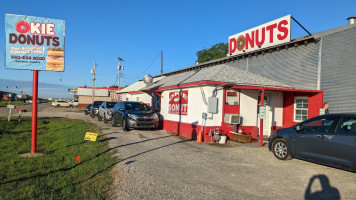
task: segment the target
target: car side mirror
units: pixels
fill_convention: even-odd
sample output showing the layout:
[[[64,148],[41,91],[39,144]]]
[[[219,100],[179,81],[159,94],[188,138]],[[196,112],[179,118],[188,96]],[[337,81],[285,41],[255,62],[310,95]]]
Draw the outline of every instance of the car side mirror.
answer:
[[[302,129],[300,125],[297,125],[295,128],[297,130],[298,134]]]
[[[122,108],[119,109],[120,111],[124,111],[124,109]]]

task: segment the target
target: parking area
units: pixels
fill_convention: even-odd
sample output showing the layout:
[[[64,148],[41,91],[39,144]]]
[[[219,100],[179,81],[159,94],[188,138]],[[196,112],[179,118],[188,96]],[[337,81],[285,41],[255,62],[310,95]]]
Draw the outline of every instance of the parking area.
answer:
[[[255,143],[247,144],[231,143],[227,145],[200,144],[161,130],[131,130],[127,132],[122,131],[121,127],[113,127],[109,124],[105,124],[74,110],[59,109],[50,107],[44,107],[39,110],[39,116],[55,116],[86,120],[98,124],[103,129],[105,140],[109,141],[110,148],[121,159],[112,169],[111,174],[114,179],[110,193],[111,199],[356,199],[356,173],[349,172],[296,159],[285,161],[278,160],[268,150],[267,145],[261,148]],[[30,117],[30,112],[26,113]]]

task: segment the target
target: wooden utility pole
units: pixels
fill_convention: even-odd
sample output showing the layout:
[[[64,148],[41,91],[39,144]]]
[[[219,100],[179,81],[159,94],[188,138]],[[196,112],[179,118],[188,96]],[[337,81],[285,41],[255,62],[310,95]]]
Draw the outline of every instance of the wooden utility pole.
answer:
[[[94,102],[95,94],[95,74],[96,66],[96,62],[94,62],[94,68],[92,74],[93,72],[93,81],[92,96],[92,102]]]
[[[163,74],[163,53],[161,50],[161,77]]]

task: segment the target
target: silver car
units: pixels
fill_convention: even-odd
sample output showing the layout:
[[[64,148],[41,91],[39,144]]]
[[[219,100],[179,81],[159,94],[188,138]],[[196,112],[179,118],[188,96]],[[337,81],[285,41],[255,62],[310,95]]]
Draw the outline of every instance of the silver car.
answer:
[[[105,101],[99,106],[98,115],[98,121],[100,121],[104,120],[104,123],[107,123],[112,120],[112,111],[114,107],[117,102],[111,101]]]

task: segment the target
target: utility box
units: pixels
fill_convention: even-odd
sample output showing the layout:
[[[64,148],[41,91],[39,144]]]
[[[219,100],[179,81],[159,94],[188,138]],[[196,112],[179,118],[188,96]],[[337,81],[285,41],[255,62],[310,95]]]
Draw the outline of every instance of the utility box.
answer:
[[[208,100],[208,113],[217,114],[218,112],[218,98],[214,97],[209,97]]]

